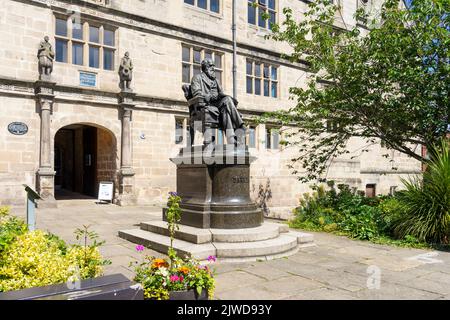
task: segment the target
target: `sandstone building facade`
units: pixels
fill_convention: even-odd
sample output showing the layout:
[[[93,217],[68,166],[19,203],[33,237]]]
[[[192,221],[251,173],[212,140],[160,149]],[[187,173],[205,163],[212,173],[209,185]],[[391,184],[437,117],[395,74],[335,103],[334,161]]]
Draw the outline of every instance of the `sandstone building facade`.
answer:
[[[175,165],[169,161],[186,142],[188,109],[180,86],[200,70],[199,62],[208,56],[215,61],[217,72],[226,93],[233,94],[232,0],[4,0],[0,9],[0,98],[0,205],[23,206],[25,202],[24,183],[34,187],[47,199],[41,203],[51,204],[64,190],[97,197],[99,181],[114,181],[114,201],[119,204],[162,204],[168,192],[175,189]],[[247,140],[251,153],[257,157],[251,168],[251,185],[255,199],[266,209],[268,215],[286,217],[298,201],[298,197],[310,189],[292,176],[287,166],[296,150],[281,148],[279,129],[268,124],[251,125],[252,117],[268,111],[291,106],[293,101],[289,99],[289,87],[304,85],[308,74],[307,65],[290,63],[279,56],[289,48],[264,38],[270,31],[269,23],[259,17],[260,12],[267,12],[272,20],[280,22],[283,7],[291,7],[301,16],[309,1],[289,0],[258,0],[256,9],[252,4],[254,0],[236,0],[237,29],[236,94],[240,110],[250,127]],[[420,172],[420,164],[401,154],[392,153],[394,164],[381,156],[385,152],[379,144],[355,159],[337,158],[328,172],[328,177],[368,192],[387,193],[401,184],[399,178]],[[47,34],[56,54],[52,76],[53,85],[49,88],[38,81],[38,60],[36,56],[39,43]],[[125,52],[129,52],[135,68],[132,81],[133,95],[125,98],[119,92],[118,65]],[[339,27],[346,28],[355,25],[353,14],[358,6],[377,7],[379,0],[341,0],[341,9],[336,20]],[[13,134],[8,128],[13,123],[25,124],[28,130],[23,134]],[[349,145],[356,151],[362,144],[355,138]]]

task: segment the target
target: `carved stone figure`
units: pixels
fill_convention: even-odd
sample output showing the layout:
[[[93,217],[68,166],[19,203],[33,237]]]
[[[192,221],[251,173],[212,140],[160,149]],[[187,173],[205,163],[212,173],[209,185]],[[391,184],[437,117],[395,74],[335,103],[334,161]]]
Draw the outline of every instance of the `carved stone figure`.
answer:
[[[130,84],[132,77],[133,66],[132,61],[129,56],[129,52],[126,52],[124,56],[121,60],[120,66],[119,68],[120,84],[120,88],[125,91],[131,91]]]
[[[194,76],[192,79],[190,88],[184,87],[185,95],[189,102],[194,101],[202,110],[205,114],[203,119],[211,119],[206,121],[210,123],[218,122],[218,127],[222,129],[226,134],[228,143],[242,143],[241,139],[245,136],[245,127],[241,116],[236,107],[237,101],[224,93],[222,88],[218,82],[215,75],[215,66],[212,60],[206,59],[201,62],[202,72]],[[240,129],[239,138],[236,133],[236,129]],[[191,137],[193,132],[191,127]],[[199,107],[195,106],[196,110]],[[191,117],[194,115],[191,112]]]
[[[49,37],[45,36],[44,40],[40,42],[40,43],[37,56],[39,61],[39,73],[41,77],[45,76],[48,77],[50,76],[53,70],[53,62],[55,55],[51,45],[49,41]]]

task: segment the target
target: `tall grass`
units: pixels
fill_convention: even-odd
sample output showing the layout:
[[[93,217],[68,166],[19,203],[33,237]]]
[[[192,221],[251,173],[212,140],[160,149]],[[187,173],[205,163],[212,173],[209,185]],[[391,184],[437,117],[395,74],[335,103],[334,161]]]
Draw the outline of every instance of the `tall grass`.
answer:
[[[406,213],[395,223],[394,232],[401,238],[410,235],[424,241],[436,243],[448,243],[450,236],[450,151],[448,139],[443,139],[439,146],[434,146],[430,151],[430,160],[424,173],[422,179],[416,178],[402,181],[406,190],[397,193],[397,197]]]

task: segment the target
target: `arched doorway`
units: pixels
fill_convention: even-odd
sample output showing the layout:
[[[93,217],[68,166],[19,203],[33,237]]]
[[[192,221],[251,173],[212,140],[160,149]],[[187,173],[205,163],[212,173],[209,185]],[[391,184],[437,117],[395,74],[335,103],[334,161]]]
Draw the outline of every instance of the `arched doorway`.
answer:
[[[117,143],[115,137],[109,130],[96,126],[81,123],[64,126],[55,133],[54,146],[55,190],[55,199],[97,198],[98,192],[99,181],[111,181],[117,186],[116,180],[117,174]]]

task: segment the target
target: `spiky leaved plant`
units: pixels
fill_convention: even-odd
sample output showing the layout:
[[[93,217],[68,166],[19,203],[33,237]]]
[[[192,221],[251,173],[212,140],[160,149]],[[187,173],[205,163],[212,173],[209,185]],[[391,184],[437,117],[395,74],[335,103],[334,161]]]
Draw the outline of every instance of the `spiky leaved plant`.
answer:
[[[434,146],[430,151],[430,160],[427,164],[427,168],[423,175],[423,179],[416,178],[408,180],[402,179],[404,185],[406,190],[398,193],[398,198],[406,213],[398,220],[394,229],[395,233],[402,238],[408,235],[410,235],[422,240],[435,243],[448,243],[450,235],[450,151],[448,139],[442,139],[440,146]]]

